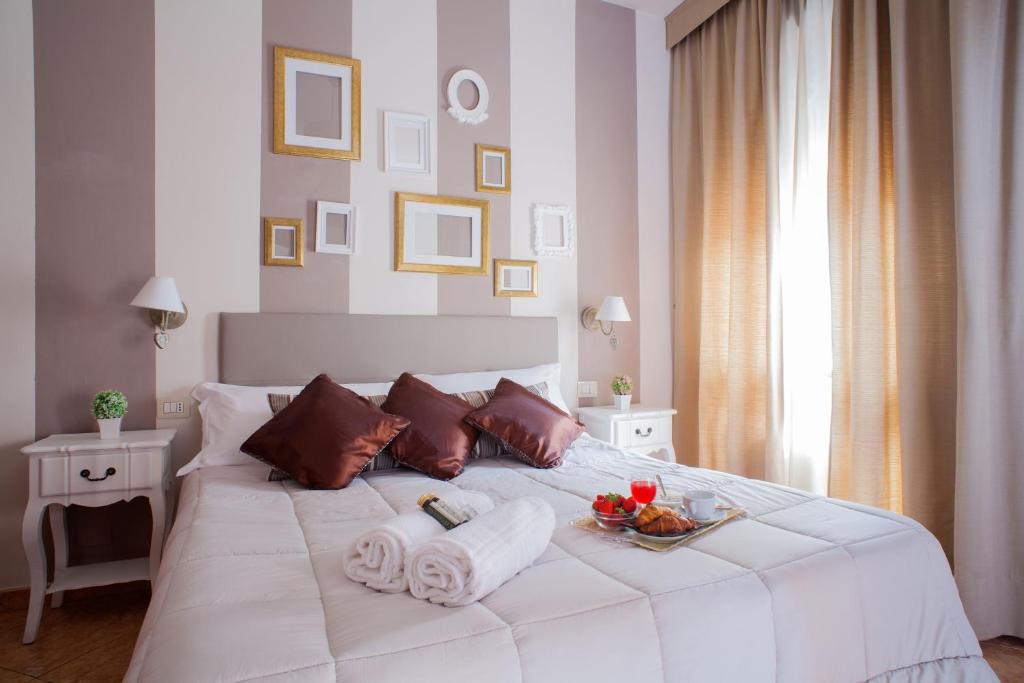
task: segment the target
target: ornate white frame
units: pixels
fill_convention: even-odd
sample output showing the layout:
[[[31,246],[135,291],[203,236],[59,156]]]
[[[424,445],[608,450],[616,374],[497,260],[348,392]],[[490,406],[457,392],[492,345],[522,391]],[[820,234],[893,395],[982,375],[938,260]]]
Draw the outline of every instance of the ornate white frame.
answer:
[[[355,231],[356,227],[355,214],[355,208],[352,204],[324,201],[317,201],[315,251],[319,253],[342,254],[355,254]],[[338,214],[347,216],[347,244],[333,244],[327,242],[326,225],[328,214]]]
[[[423,115],[384,111],[384,160],[386,172],[430,173],[431,165],[430,154],[431,150],[430,133],[430,116]],[[399,162],[392,158],[392,130],[399,127],[412,128],[417,130],[419,134],[420,158],[422,163],[418,165]]]
[[[533,250],[536,255],[568,258],[572,256],[575,244],[575,218],[573,209],[566,205],[556,205],[534,204],[532,211],[533,235]],[[545,215],[554,215],[561,218],[564,232],[564,240],[562,246],[555,247],[545,244],[544,235],[544,219]]]
[[[485,121],[488,117],[487,111],[489,104],[489,93],[486,83],[480,74],[470,69],[461,69],[452,75],[447,85],[447,97],[449,105],[447,110],[450,115],[461,123],[476,125]],[[478,92],[478,101],[474,109],[466,109],[458,99],[458,90],[461,83],[468,80],[474,84]]]

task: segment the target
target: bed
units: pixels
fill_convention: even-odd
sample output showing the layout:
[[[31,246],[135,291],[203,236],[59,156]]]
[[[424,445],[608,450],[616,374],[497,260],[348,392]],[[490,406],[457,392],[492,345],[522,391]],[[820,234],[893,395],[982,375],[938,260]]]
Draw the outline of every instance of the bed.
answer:
[[[995,681],[964,614],[946,559],[936,540],[919,524],[903,516],[727,474],[666,463],[614,448],[585,435],[574,444],[560,467],[542,471],[505,457],[476,461],[449,483],[407,470],[364,474],[342,491],[311,491],[290,482],[267,482],[268,467],[260,464],[201,468],[186,477],[154,592],[126,681],[598,681]],[[499,502],[531,495],[551,503],[559,522],[549,547],[537,562],[477,604],[448,609],[401,594],[381,594],[349,580],[340,568],[342,552],[358,534],[428,490],[442,495],[456,489],[480,491]],[[660,473],[671,489],[712,488],[725,503],[745,508],[749,515],[670,553],[657,553],[610,541],[569,526],[596,492],[620,489],[636,472]],[[285,377],[252,348],[254,329],[299,324],[296,318],[273,321],[253,313],[242,336],[224,335],[227,344],[247,344],[245,367],[229,364],[228,380],[270,384]],[[508,327],[508,335],[529,334],[549,357],[557,348],[553,322],[540,324],[527,332]],[[419,359],[442,373],[460,360],[441,355]],[[328,316],[376,329],[376,321],[352,321],[356,316]],[[371,374],[391,371],[377,355]],[[312,359],[333,374],[328,358]],[[258,338],[272,342],[276,337],[264,329]],[[439,331],[441,347],[452,339]],[[478,358],[480,368],[497,359]]]

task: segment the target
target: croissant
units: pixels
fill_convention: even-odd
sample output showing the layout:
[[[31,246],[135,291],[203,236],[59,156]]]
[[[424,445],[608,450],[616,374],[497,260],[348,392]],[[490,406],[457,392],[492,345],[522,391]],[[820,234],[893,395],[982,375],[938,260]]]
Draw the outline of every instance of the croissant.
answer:
[[[667,513],[672,513],[669,509],[664,507],[652,505],[647,505],[639,512],[635,521],[636,526],[639,527],[646,525],[652,522],[656,519]]]
[[[679,516],[671,510],[663,507],[650,505],[643,509],[636,519],[636,529],[645,534],[659,536],[672,536],[681,534],[696,527],[695,523],[688,519]]]

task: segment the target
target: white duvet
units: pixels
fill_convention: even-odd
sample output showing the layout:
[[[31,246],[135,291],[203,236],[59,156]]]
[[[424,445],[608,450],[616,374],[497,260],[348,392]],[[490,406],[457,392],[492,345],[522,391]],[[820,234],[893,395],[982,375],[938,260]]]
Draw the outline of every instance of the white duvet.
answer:
[[[337,492],[303,490],[292,482],[267,482],[265,465],[204,468],[187,476],[153,597],[126,680],[212,682],[447,681],[702,681],[725,682],[790,681],[994,681],[959,601],[945,557],[935,539],[918,524],[902,516],[716,472],[677,466],[622,452],[582,436],[559,469],[537,470],[510,459],[475,461],[449,485],[410,471],[369,474]],[[534,564],[476,604],[452,609],[400,594],[382,594],[348,579],[341,568],[343,555],[356,536],[426,490],[443,495],[452,486],[484,492],[497,502],[537,495],[553,506],[558,522],[550,546]],[[625,491],[631,473],[659,471],[670,488],[712,487],[723,501],[746,508],[750,518],[731,523],[681,549],[664,554],[610,542],[567,525],[598,491]]]

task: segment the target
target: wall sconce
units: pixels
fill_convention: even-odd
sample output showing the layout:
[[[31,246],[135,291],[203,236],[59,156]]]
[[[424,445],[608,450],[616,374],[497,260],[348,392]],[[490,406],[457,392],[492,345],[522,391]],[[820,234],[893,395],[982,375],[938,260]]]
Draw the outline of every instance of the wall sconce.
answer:
[[[182,301],[176,286],[174,278],[168,277],[151,277],[130,303],[130,305],[147,309],[150,320],[155,327],[159,328],[158,332],[154,334],[154,342],[159,349],[166,349],[170,340],[167,331],[181,327],[187,319],[188,315],[187,308]]]
[[[606,296],[598,309],[591,306],[584,308],[581,314],[581,323],[584,328],[590,331],[601,331],[604,335],[609,336],[609,343],[612,349],[617,349],[618,344],[614,329],[614,322],[630,322],[631,318],[623,298],[619,296]],[[605,329],[604,322],[610,322],[609,329]]]

